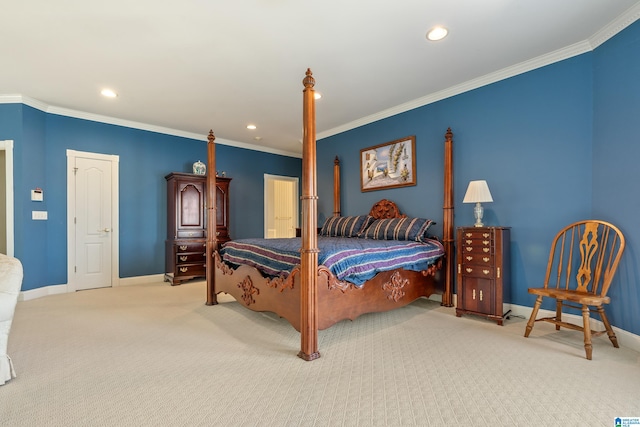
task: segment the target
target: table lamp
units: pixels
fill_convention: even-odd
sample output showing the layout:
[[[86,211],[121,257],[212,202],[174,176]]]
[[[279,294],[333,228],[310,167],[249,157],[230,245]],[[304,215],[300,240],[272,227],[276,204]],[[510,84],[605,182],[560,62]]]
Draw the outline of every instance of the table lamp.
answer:
[[[481,203],[493,202],[493,200],[488,186],[485,180],[470,181],[462,203],[476,203],[474,210],[475,222],[474,227],[482,227],[483,209]]]

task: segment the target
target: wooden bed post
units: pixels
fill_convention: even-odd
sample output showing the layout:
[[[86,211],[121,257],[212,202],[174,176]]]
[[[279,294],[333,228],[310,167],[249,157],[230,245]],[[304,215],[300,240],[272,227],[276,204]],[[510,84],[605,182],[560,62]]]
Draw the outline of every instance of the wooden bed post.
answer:
[[[307,361],[315,360],[321,356],[318,350],[318,311],[317,279],[318,261],[317,232],[317,199],[316,166],[316,143],[314,86],[315,82],[311,70],[307,69],[305,78],[303,80],[303,150],[302,173],[302,225],[301,236],[302,240],[301,257],[301,297],[301,349],[297,356]]]
[[[217,248],[216,223],[216,174],[215,145],[215,136],[211,129],[208,136],[207,150],[208,156],[207,163],[208,167],[206,183],[207,230],[206,235],[206,268],[207,298],[206,305],[212,305],[217,304],[217,298],[215,290],[215,269],[214,254]]]
[[[334,201],[333,203],[334,207],[333,216],[338,218],[341,214],[340,197],[340,161],[337,155],[334,160]]]
[[[450,128],[448,128],[445,137],[444,174],[444,193],[443,216],[443,240],[445,252],[445,287],[442,300],[442,305],[448,307],[452,307],[453,278],[455,277],[455,260],[454,237],[454,201],[453,178],[453,134]]]

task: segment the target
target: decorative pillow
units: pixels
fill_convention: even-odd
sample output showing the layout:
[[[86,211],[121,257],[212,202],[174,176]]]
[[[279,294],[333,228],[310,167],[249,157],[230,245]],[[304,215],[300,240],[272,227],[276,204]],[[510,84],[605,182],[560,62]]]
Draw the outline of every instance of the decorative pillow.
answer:
[[[386,240],[413,240],[423,242],[426,238],[426,231],[434,223],[431,219],[417,218],[392,218],[388,219],[377,219],[359,236],[367,239]]]
[[[336,237],[355,237],[369,225],[374,218],[367,215],[362,215],[360,216],[337,217],[333,216],[326,219],[320,233],[321,236]]]

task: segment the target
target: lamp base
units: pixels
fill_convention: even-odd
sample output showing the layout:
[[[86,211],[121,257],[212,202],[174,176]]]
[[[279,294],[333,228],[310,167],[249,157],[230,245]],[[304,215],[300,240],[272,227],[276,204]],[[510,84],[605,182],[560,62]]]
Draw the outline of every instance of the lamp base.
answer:
[[[474,216],[476,220],[474,227],[482,227],[485,225],[482,223],[483,213],[483,207],[482,207],[480,202],[477,202],[474,208]]]

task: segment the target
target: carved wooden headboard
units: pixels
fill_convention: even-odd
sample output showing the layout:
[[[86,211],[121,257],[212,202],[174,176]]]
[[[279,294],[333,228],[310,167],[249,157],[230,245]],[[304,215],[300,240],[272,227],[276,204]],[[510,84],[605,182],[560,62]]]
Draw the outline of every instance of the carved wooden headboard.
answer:
[[[386,199],[382,199],[374,204],[371,209],[369,215],[377,219],[392,218],[404,218],[407,216],[405,214],[401,214],[399,209],[395,203]]]

